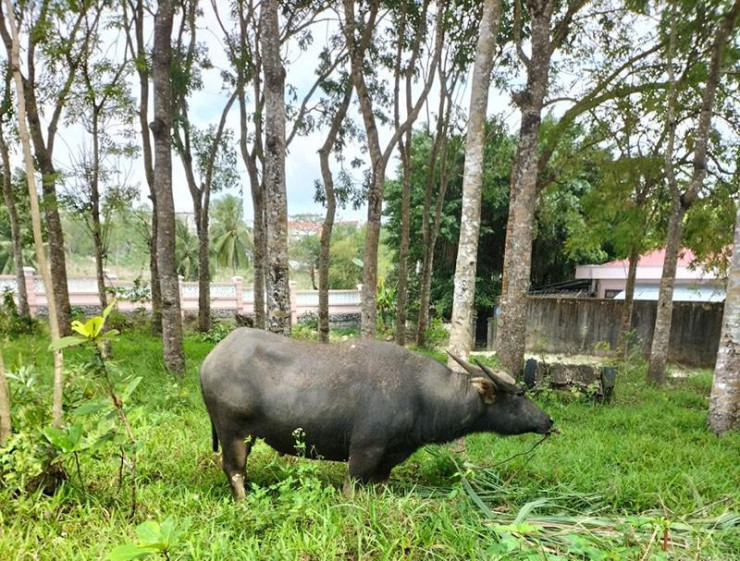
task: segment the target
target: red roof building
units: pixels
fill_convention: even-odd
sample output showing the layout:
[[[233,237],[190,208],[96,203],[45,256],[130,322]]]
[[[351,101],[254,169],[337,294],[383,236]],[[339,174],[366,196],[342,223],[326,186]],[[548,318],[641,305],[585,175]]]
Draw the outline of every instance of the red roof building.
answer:
[[[674,290],[674,301],[724,301],[724,293],[725,279],[719,278],[716,271],[704,269],[700,264],[694,264],[696,257],[690,249],[683,249],[678,259]],[[624,291],[628,274],[629,262],[626,258],[598,265],[584,265],[576,267],[576,279],[590,279],[592,293],[599,298],[624,298]],[[658,291],[665,257],[665,249],[660,249],[642,255],[637,265],[635,298],[642,300],[657,300]]]

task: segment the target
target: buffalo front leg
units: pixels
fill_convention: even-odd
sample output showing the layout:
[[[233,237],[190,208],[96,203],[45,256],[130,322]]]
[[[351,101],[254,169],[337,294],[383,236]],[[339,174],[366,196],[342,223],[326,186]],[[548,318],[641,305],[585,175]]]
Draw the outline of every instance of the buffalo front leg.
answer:
[[[251,436],[246,438],[236,435],[229,435],[221,440],[222,448],[222,466],[231,487],[234,499],[238,502],[245,498],[246,463],[253,441]]]
[[[355,481],[364,484],[371,482],[374,474],[383,457],[384,447],[379,445],[369,445],[365,446],[353,446],[350,451],[350,455],[348,464],[348,477],[345,481],[343,490],[346,496],[351,496],[354,489]]]
[[[385,483],[389,478],[393,468],[404,461],[410,456],[410,452],[403,451],[403,452],[386,453],[378,464],[370,478],[370,483]]]

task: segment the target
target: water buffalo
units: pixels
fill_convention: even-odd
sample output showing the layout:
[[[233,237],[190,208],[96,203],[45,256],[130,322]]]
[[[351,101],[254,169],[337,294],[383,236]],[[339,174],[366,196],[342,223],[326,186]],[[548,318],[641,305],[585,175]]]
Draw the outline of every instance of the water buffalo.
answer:
[[[471,375],[457,373],[438,362],[390,343],[354,340],[330,345],[297,341],[260,330],[241,328],[234,331],[214,348],[203,363],[200,376],[203,397],[212,422],[214,452],[220,440],[223,451],[223,467],[237,501],[245,496],[244,481],[247,455],[255,438],[261,438],[279,453],[297,455],[295,430],[301,429],[307,457],[349,462],[349,475],[363,483],[382,482],[388,478],[392,469],[424,444],[448,442],[470,433],[487,432],[509,435],[531,432],[545,434],[552,432],[553,420],[530,400],[508,375],[458,360]]]

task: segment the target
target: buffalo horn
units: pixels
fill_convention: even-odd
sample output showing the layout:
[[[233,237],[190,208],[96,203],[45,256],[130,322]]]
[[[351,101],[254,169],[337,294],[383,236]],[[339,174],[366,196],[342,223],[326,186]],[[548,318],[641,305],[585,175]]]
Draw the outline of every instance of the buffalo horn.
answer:
[[[447,354],[467,371],[471,375],[477,377],[483,377],[489,380],[493,384],[494,388],[504,391],[509,391],[505,383],[502,383],[500,380],[493,376],[486,370],[481,367],[480,363],[476,366],[470,364],[447,350]]]
[[[476,364],[480,367],[487,376],[495,382],[495,384],[503,390],[512,393],[517,393],[520,389],[513,377],[511,377],[508,373],[501,371],[494,371],[475,359]]]
[[[447,349],[447,354],[455,361],[459,364],[470,374],[474,376],[479,376],[482,374],[475,367],[452,353]]]

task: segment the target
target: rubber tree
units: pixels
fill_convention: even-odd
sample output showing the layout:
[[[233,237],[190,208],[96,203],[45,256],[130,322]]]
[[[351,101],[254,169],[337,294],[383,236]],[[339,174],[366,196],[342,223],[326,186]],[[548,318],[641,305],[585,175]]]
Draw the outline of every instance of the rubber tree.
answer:
[[[548,89],[552,56],[567,38],[575,15],[586,4],[587,0],[574,0],[568,3],[564,15],[553,25],[553,15],[558,3],[554,0],[526,0],[525,5],[529,16],[530,28],[530,55],[525,54],[519,35],[515,39],[518,55],[526,71],[527,80],[524,89],[515,93],[512,98],[521,115],[518,143],[510,189],[503,278],[496,346],[501,365],[517,375],[523,366],[525,338],[527,295],[530,284],[532,249],[532,229],[536,204],[540,149],[539,138],[542,111]],[[515,0],[514,32],[518,34],[520,30],[520,0]]]
[[[130,58],[133,62],[137,74],[139,85],[138,108],[137,113],[141,143],[144,172],[152,208],[150,223],[150,231],[148,235],[150,280],[152,313],[151,330],[154,334],[162,334],[162,301],[157,260],[157,235],[158,229],[156,192],[154,186],[154,174],[151,132],[148,125],[149,119],[149,87],[151,72],[151,62],[147,52],[144,24],[145,10],[144,0],[127,0],[122,3],[122,11],[126,33],[126,43]]]
[[[21,229],[15,201],[15,196],[12,184],[12,171],[10,159],[9,134],[10,119],[14,116],[11,94],[12,82],[12,72],[8,65],[4,73],[5,92],[0,103],[0,151],[3,199],[7,209],[10,225],[13,257],[18,297],[18,313],[24,316],[29,316],[30,312],[23,268],[24,264],[22,250]]]
[[[731,430],[740,430],[740,208],[737,213],[730,275],[727,284],[721,335],[715,368],[709,406],[708,423],[709,429],[718,434]]]
[[[430,64],[422,89],[410,106],[411,110],[393,131],[392,136],[383,147],[380,142],[376,113],[383,104],[374,99],[368,80],[371,66],[366,59],[375,32],[381,6],[380,0],[370,2],[366,13],[356,13],[354,0],[343,0],[344,15],[343,29],[350,60],[351,76],[358,101],[366,135],[371,167],[371,177],[368,189],[368,214],[365,243],[361,305],[361,335],[365,338],[375,337],[377,312],[376,303],[378,248],[380,237],[380,226],[387,165],[399,140],[414,124],[425,102],[434,80],[441,55],[445,30],[441,20],[445,10],[438,9],[435,17],[433,47],[429,56]],[[414,41],[415,49],[421,48],[422,41]],[[429,10],[429,2],[423,2],[423,11]],[[397,50],[394,59],[404,54]],[[424,33],[426,29],[420,28],[415,33]],[[375,84],[372,90],[382,89]]]
[[[673,291],[678,258],[680,252],[684,217],[699,195],[707,174],[707,153],[718,85],[722,77],[723,65],[725,61],[725,47],[736,26],[740,9],[740,0],[736,0],[717,24],[710,51],[710,58],[702,94],[698,120],[693,135],[693,157],[692,172],[686,188],[682,191],[674,167],[674,147],[677,123],[674,115],[678,85],[673,73],[675,41],[677,14],[673,3],[669,17],[671,22],[671,44],[666,64],[672,86],[669,95],[667,120],[671,124],[666,151],[666,162],[665,171],[668,185],[671,193],[670,210],[666,240],[665,258],[661,278],[656,319],[650,353],[647,378],[650,383],[663,386],[666,381],[666,368],[673,310]]]
[[[104,8],[104,2],[81,3],[78,10],[58,10],[51,0],[41,2],[18,5],[19,12],[24,18],[23,24],[29,30],[24,35],[29,42],[24,47],[26,58],[26,71],[23,77],[26,112],[37,168],[41,175],[44,204],[43,208],[48,236],[49,258],[53,283],[50,288],[55,292],[60,330],[65,335],[71,333],[71,311],[68,291],[64,240],[57,198],[57,185],[59,173],[54,162],[54,151],[56,144],[58,128],[70,97],[70,92],[82,62],[88,58],[94,45],[91,36],[85,34],[83,22],[90,19],[96,27]],[[10,43],[8,32],[2,32],[3,39],[10,56]],[[49,115],[45,133],[42,121],[45,115]],[[0,15],[0,28],[5,28],[5,24]],[[49,107],[52,111],[41,111]]]
[[[172,144],[171,140],[173,115],[171,74],[172,52],[171,41],[174,13],[172,0],[159,0],[155,18],[152,63],[154,118],[150,125],[154,139],[154,184],[157,201],[157,261],[162,300],[163,356],[166,367],[174,373],[180,375],[184,372],[185,364],[182,342],[182,323],[179,282],[176,271],[175,252],[175,215],[172,188]]]
[[[10,66],[15,84],[19,134],[29,194],[32,225],[37,261],[47,292],[48,317],[52,344],[60,338],[59,314],[57,314],[56,293],[53,288],[51,271],[47,263],[41,227],[41,216],[32,149],[31,133],[27,124],[27,110],[24,78],[21,71],[19,30],[10,0],[5,0],[4,5],[7,12],[0,24],[0,29],[8,49]],[[57,349],[53,351],[54,359],[54,368],[52,406],[52,425],[58,428],[62,426],[63,418],[63,393],[64,381],[63,358],[61,350]]]
[[[486,0],[479,29],[470,95],[463,178],[463,194],[458,249],[455,272],[454,295],[449,346],[451,353],[466,360],[470,352],[472,335],[471,328],[475,290],[478,242],[480,227],[482,170],[485,140],[484,136],[490,81],[502,8],[501,0]],[[451,356],[447,361],[450,368],[460,371],[461,367]]]

